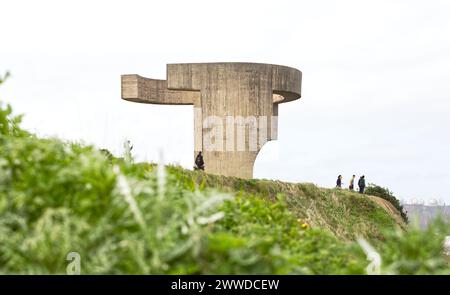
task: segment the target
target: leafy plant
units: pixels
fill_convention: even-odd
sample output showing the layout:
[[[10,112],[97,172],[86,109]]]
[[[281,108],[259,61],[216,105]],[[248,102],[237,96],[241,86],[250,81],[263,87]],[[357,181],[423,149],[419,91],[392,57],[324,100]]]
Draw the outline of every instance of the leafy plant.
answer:
[[[22,119],[21,115],[12,116],[12,107],[8,104],[4,105],[0,100],[0,135],[23,136],[29,135],[27,134],[29,133],[23,130],[18,127]],[[8,71],[4,76],[0,76],[0,85],[3,84],[10,75]]]

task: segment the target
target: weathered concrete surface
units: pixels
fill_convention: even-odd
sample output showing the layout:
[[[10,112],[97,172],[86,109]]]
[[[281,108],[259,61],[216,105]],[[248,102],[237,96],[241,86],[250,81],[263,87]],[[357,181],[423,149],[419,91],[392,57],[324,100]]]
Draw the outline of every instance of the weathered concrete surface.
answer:
[[[266,141],[277,139],[277,126],[278,104],[294,100],[300,98],[302,73],[296,69],[279,65],[248,63],[192,63],[188,64],[167,64],[167,80],[157,80],[144,78],[137,75],[122,75],[122,98],[133,102],[163,104],[193,104],[195,108],[194,119],[194,158],[198,151],[203,151],[205,163],[205,170],[210,173],[247,178],[251,178],[253,174],[253,167],[258,153]],[[241,135],[237,128],[245,131],[245,149],[239,148],[237,144]],[[236,118],[244,117],[244,121],[235,120],[233,128],[225,130],[225,124],[232,118]],[[266,118],[267,125],[258,123],[255,129],[251,118]],[[215,143],[211,146],[211,135],[212,129],[221,134],[221,138],[215,138]],[[208,120],[212,118],[217,122],[223,122],[224,126],[223,130],[215,129],[215,125]],[[251,138],[257,138],[256,147]],[[222,143],[222,150],[220,146],[216,140]]]

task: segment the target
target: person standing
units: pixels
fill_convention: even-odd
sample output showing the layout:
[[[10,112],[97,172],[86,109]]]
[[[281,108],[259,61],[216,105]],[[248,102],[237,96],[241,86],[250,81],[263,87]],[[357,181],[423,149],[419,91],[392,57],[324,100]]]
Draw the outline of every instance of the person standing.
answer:
[[[339,175],[336,182],[336,186],[337,188],[341,188],[342,186],[342,175]]]
[[[195,164],[196,166],[194,167],[196,171],[197,170],[204,170],[205,167],[203,158],[202,153],[200,150],[197,156],[196,155]]]
[[[350,181],[349,188],[349,190],[353,191],[354,189],[354,181],[356,176],[354,175],[353,175]]]
[[[365,186],[366,186],[365,181],[365,177],[366,176],[362,175],[359,180],[358,183],[359,189],[359,193],[364,194]]]

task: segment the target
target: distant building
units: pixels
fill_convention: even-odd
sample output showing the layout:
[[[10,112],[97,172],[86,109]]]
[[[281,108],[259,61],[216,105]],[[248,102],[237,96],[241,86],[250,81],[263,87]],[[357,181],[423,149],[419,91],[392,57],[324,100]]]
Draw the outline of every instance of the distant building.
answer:
[[[450,218],[450,206],[440,205],[434,205],[412,204],[403,204],[404,210],[406,210],[408,217],[411,222],[418,220],[420,227],[424,228],[437,217],[440,216],[444,218]]]
[[[407,212],[408,217],[411,222],[415,222],[418,221],[421,228],[426,228],[428,224],[436,218],[440,216],[446,219],[450,220],[450,206],[440,205],[434,205],[412,204],[403,204],[404,208]],[[444,243],[444,248],[445,254],[450,256],[450,236],[447,236]]]

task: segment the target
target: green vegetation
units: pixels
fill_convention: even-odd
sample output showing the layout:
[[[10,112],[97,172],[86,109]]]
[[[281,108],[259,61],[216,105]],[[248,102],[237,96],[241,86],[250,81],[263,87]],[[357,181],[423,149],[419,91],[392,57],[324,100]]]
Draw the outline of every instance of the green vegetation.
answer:
[[[246,180],[208,175],[198,171],[194,172],[171,166],[167,167],[116,158],[93,147],[51,139],[40,139],[20,128],[20,117],[14,116],[10,107],[1,105],[0,113],[0,274],[66,274],[68,252],[80,253],[82,274],[282,274],[290,273],[311,274],[364,274],[369,263],[364,252],[355,240],[355,236],[364,236],[376,249],[382,257],[381,273],[421,274],[450,273],[448,262],[442,252],[442,243],[445,235],[449,235],[450,228],[443,223],[436,223],[426,231],[415,229],[405,231],[395,219],[371,199],[347,191],[322,189],[310,184],[294,184],[264,180]]]
[[[405,223],[408,223],[408,218],[406,213],[403,209],[403,207],[400,203],[399,199],[394,196],[393,192],[388,189],[389,188],[384,188],[375,184],[369,184],[369,185],[366,189],[365,193],[371,195],[379,197],[388,201],[400,212],[401,216]]]
[[[174,174],[183,182],[191,185],[198,185],[202,188],[206,187],[217,188],[225,192],[229,192],[247,196],[251,195],[270,201],[276,201],[281,194],[289,210],[298,218],[315,228],[319,227],[344,240],[351,240],[360,235],[370,238],[383,239],[383,231],[395,228],[396,226],[405,227],[405,223],[399,223],[387,212],[370,199],[365,196],[345,190],[337,189],[323,189],[308,183],[288,183],[279,181],[261,180],[252,179],[248,180],[236,178],[205,174],[199,171],[191,171],[182,169],[178,167],[169,167],[169,171]]]

